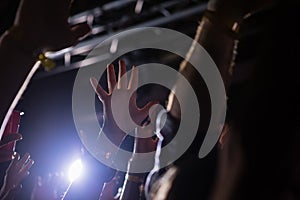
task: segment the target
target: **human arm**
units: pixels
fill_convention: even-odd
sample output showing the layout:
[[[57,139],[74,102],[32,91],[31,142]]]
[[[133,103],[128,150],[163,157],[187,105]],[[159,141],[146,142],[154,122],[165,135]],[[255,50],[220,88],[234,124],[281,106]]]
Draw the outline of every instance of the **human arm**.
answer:
[[[199,43],[208,53],[216,65],[222,77],[226,91],[229,88],[235,64],[235,57],[237,52],[239,37],[239,27],[242,26],[243,21],[248,15],[254,11],[277,1],[266,0],[262,1],[249,1],[227,0],[210,0],[207,5],[206,10],[210,11],[203,14],[194,37],[194,42],[191,46],[189,51],[186,55],[185,61],[182,62],[179,70],[197,91],[199,87],[199,79],[201,79],[196,70],[187,62],[193,59],[197,59],[197,54],[194,53],[196,43]],[[179,105],[173,94],[170,94],[167,109],[172,116],[180,120],[180,114]],[[176,83],[177,88],[176,92],[180,95],[184,96],[185,92],[185,88],[180,88],[180,84]],[[184,105],[180,105],[184,110]]]
[[[16,154],[14,159],[11,162],[9,166],[6,171],[5,177],[4,178],[4,182],[0,191],[0,194],[1,200],[15,199],[14,198],[17,193],[21,188],[21,183],[29,174],[29,170],[33,164],[34,162],[30,157],[30,156],[27,152],[20,160],[20,158],[19,154]]]
[[[151,152],[155,152],[157,149],[158,137],[150,137],[154,133],[154,129],[148,128],[143,127],[135,129],[136,135],[134,143],[134,148],[132,156],[128,162],[128,166],[123,185],[120,197],[120,200],[132,200],[145,199],[145,191],[144,193],[146,177],[149,173],[149,171],[153,168],[155,159],[154,156],[149,158],[146,154]],[[142,167],[145,172],[136,172],[135,170]],[[145,154],[145,156],[142,155]]]
[[[3,136],[0,141],[0,162],[4,162],[12,160],[16,155],[16,154],[13,150],[9,150],[4,147],[10,143],[18,141],[22,139],[22,135],[18,133],[11,133],[13,134],[8,134]]]
[[[132,155],[128,162],[127,169],[123,186],[121,191],[120,200],[145,199],[147,194],[146,195],[147,176],[151,173],[153,169],[159,168],[157,161],[157,156],[161,149],[162,136],[157,132],[160,127],[156,126],[162,126],[156,123],[157,116],[160,115],[162,110],[159,106],[155,106],[150,110],[149,115],[149,120],[141,127],[135,128],[135,134],[134,147]]]
[[[42,176],[37,177],[32,191],[31,194],[31,200],[57,200],[62,199],[65,191],[66,193],[69,184],[65,179],[67,178],[61,173],[52,173],[45,177],[40,177]]]
[[[142,124],[145,120],[149,114],[149,110],[153,105],[158,103],[154,101],[147,104],[142,108],[138,108],[136,104],[136,93],[134,92],[137,88],[138,84],[138,69],[134,67],[132,68],[131,75],[129,83],[127,88],[127,79],[121,79],[120,77],[125,74],[126,70],[126,66],[124,62],[120,60],[119,67],[118,84],[116,79],[113,65],[109,65],[107,69],[108,85],[109,92],[107,92],[99,85],[97,80],[93,78],[91,79],[91,83],[104,107],[104,122],[103,131],[115,145],[119,146],[127,134],[126,130],[122,130],[115,121],[116,120],[113,115],[111,102],[112,94],[114,91],[116,96],[119,101],[115,105],[124,107],[129,100],[129,108],[125,107],[125,109],[129,109],[130,115],[135,123],[139,130],[143,129]],[[142,153],[154,151],[156,150],[156,141],[151,138],[152,134],[147,138],[142,138],[136,135],[134,143],[134,148],[133,155],[136,153]],[[128,183],[128,180],[126,179],[123,186],[122,191],[122,199],[126,199],[125,197],[130,193],[131,199],[136,195],[140,195],[140,192],[135,189],[137,189],[135,184]],[[104,187],[101,194],[100,199],[113,198],[113,195],[111,190],[116,180],[114,178],[109,182],[105,183]],[[125,118],[121,108],[118,108],[118,114],[122,117],[120,119]],[[146,173],[141,173],[140,176],[145,177]],[[151,169],[153,165],[152,161],[149,169]],[[153,130],[149,126],[147,130]],[[126,119],[125,121],[119,122],[120,123],[126,123]],[[132,91],[133,92],[131,97],[128,97],[129,94],[130,96]],[[134,160],[134,155],[131,160]],[[127,124],[120,124],[125,126]]]
[[[19,5],[13,26],[2,35],[0,39],[0,55],[1,65],[0,69],[1,73],[0,86],[0,90],[2,95],[0,107],[0,114],[1,126],[0,137],[1,139],[4,128],[11,113],[20,98],[32,76],[39,66],[39,61],[37,64],[37,53],[43,53],[47,51],[54,51],[74,45],[78,42],[80,38],[87,34],[90,30],[89,26],[85,23],[77,25],[71,27],[68,22],[68,18],[70,5],[71,0],[49,0],[41,2],[37,0],[22,0]]]

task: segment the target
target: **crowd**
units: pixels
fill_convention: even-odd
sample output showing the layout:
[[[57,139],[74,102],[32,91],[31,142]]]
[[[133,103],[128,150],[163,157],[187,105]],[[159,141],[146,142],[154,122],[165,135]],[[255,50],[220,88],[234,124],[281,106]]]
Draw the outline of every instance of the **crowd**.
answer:
[[[163,111],[158,111],[154,116],[148,116],[152,106],[158,102],[152,101],[140,109],[136,104],[136,94],[129,100],[129,108],[133,121],[141,127],[135,130],[135,134],[133,154],[129,160],[125,179],[121,181],[119,170],[107,168],[107,179],[101,190],[100,200],[125,200],[146,199],[150,200],[203,199],[215,200],[262,199],[295,200],[300,198],[300,162],[298,154],[300,150],[299,86],[300,80],[297,73],[300,43],[299,38],[298,11],[300,4],[296,1],[265,0],[261,1],[209,0],[195,34],[194,41],[179,68],[179,72],[188,80],[195,92],[201,109],[201,121],[194,141],[180,158],[165,167],[160,167],[162,158],[166,158],[176,151],[180,144],[175,144],[166,155],[161,154],[160,149],[170,142],[178,130],[182,118],[190,104],[186,100],[181,105],[171,92]],[[0,42],[1,75],[0,90],[2,94],[0,109],[1,123],[0,162],[12,161],[7,169],[0,195],[1,199],[15,199],[18,191],[22,189],[22,180],[28,176],[30,168],[34,163],[29,154],[21,156],[12,149],[7,149],[7,145],[22,139],[22,135],[15,133],[3,135],[17,103],[33,75],[41,63],[48,66],[43,53],[50,50],[54,51],[77,44],[80,39],[89,34],[90,28],[85,22],[70,27],[68,23],[68,11],[72,2],[68,0],[46,0],[42,5],[36,0],[21,0],[13,26],[2,35]],[[198,156],[210,119],[209,100],[205,100],[206,88],[200,75],[189,61],[201,59],[194,51],[197,43],[201,44],[211,57],[218,68],[224,84],[227,106],[225,124],[217,124],[222,127],[218,141],[209,154],[202,158]],[[97,79],[91,77],[90,82],[104,107],[104,119],[103,132],[116,146],[120,147],[127,133],[120,129],[114,120],[111,107],[112,92],[119,91],[121,100],[137,89],[139,72],[137,67],[132,67],[130,80],[121,77],[126,73],[126,64],[122,59],[119,63],[118,78],[115,74],[115,66],[109,63],[107,67],[107,76],[108,92],[98,83]],[[32,199],[63,199],[62,195],[53,195],[51,184],[43,186],[41,179],[38,186],[33,190]],[[241,49],[243,35],[255,29],[259,27],[260,37],[256,42],[259,48],[255,51],[247,52],[247,46]],[[153,169],[145,174],[132,171],[142,161],[136,156],[140,153],[155,152],[155,157],[146,161]],[[150,119],[159,125],[164,120],[164,126],[158,131],[154,128],[155,137],[142,138],[137,136],[142,134]],[[189,98],[179,79],[174,86],[174,91],[184,97]],[[236,60],[237,53],[251,55],[251,60],[245,64]],[[122,181],[120,188],[114,188]],[[239,76],[245,72],[245,76]]]

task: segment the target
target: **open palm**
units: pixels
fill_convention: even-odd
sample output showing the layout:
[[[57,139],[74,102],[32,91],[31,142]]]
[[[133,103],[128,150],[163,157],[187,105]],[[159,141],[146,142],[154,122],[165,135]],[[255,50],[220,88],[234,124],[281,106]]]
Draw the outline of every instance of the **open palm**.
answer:
[[[108,65],[107,72],[108,92],[105,91],[102,86],[99,85],[97,79],[93,78],[90,79],[92,85],[100,100],[103,104],[104,112],[104,122],[103,131],[106,135],[115,145],[119,146],[126,135],[136,127],[142,125],[142,122],[147,118],[150,107],[158,102],[150,102],[143,107],[144,108],[139,108],[136,103],[136,90],[138,86],[138,69],[134,66],[131,71],[131,76],[128,84],[126,73],[126,65],[124,61],[119,61],[119,65],[118,82],[116,79],[114,67],[112,64]]]

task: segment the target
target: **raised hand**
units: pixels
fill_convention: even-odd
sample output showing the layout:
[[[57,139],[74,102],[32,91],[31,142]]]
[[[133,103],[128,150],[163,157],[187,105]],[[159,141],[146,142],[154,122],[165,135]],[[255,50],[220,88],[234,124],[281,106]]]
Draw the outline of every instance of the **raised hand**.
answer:
[[[65,179],[66,179],[63,174],[59,173],[53,173],[55,174],[50,174],[46,177],[37,177],[34,187],[31,194],[31,200],[55,200],[62,199],[62,197],[64,193],[67,189],[69,184]]]
[[[141,126],[142,122],[147,118],[150,107],[158,102],[150,102],[142,108],[138,108],[136,101],[136,90],[138,86],[138,69],[134,66],[131,71],[131,75],[129,83],[128,83],[126,75],[126,65],[124,61],[119,61],[119,67],[118,82],[116,78],[113,64],[108,65],[107,69],[108,89],[107,93],[98,83],[97,79],[93,78],[90,79],[92,85],[100,100],[103,104],[105,120],[104,118],[104,125],[103,129],[104,133],[111,133],[107,135],[115,145],[119,146],[124,138],[128,132],[133,130],[136,127],[133,127],[129,118],[133,120],[137,126]],[[112,96],[114,101],[112,103]],[[113,112],[114,109],[117,113]]]
[[[29,174],[29,170],[33,164],[34,162],[30,157],[29,153],[27,153],[20,159],[20,154],[16,154],[14,159],[11,162],[9,166],[6,171],[6,173],[4,179],[4,183],[1,189],[1,197],[10,196],[11,194],[9,193],[14,193],[20,189],[21,187],[21,183]]]

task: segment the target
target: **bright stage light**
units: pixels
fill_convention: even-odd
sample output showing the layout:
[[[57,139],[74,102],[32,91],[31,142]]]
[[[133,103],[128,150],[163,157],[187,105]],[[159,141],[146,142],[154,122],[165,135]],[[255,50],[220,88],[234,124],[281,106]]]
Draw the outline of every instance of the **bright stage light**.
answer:
[[[82,173],[83,168],[82,161],[79,159],[77,160],[73,163],[72,164],[69,169],[69,180],[72,182],[78,178]]]

